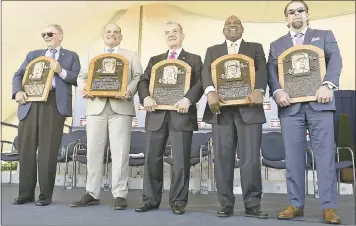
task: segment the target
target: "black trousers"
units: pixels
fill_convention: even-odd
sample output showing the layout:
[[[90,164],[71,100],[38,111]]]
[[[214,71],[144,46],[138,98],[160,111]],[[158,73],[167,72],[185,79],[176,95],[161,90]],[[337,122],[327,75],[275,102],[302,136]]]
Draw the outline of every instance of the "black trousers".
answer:
[[[27,115],[24,119],[19,122],[18,133],[18,137],[19,141],[18,145],[20,161],[19,182],[19,198],[34,198],[37,179],[37,162],[38,164],[38,171],[40,190],[40,197],[51,200],[55,183],[57,158],[62,138],[65,116],[61,115],[57,109],[55,92],[53,90],[49,92],[47,102],[33,102]],[[38,148],[38,158],[35,156]]]

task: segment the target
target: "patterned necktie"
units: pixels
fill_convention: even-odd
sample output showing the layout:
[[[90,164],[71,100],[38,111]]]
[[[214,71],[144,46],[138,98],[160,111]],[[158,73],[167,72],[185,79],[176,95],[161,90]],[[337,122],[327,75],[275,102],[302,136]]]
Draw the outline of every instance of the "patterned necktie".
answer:
[[[231,46],[231,53],[233,54],[237,53],[236,48],[236,43],[232,43]]]
[[[56,49],[52,49],[50,50],[51,56],[50,54],[51,58],[55,59],[55,55],[57,51]],[[52,82],[52,87],[55,88],[55,77],[53,77]]]
[[[55,55],[57,51],[56,49],[51,49],[50,51],[51,55],[50,56],[54,59],[55,59]]]
[[[107,50],[109,53],[113,53],[114,49],[112,48],[111,48]]]
[[[295,46],[302,45],[303,45],[303,41],[304,41],[302,38],[304,34],[302,33],[298,33],[294,36],[295,38]]]
[[[173,53],[172,51],[169,57],[169,59],[176,59],[175,56],[176,52],[173,51]]]

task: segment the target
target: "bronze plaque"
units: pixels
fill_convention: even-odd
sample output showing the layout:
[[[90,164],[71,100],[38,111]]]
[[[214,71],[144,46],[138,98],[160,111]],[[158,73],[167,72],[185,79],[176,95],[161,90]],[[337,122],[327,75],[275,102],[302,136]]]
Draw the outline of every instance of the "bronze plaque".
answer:
[[[22,80],[22,84],[24,92],[26,93],[28,98],[27,100],[28,102],[47,101],[48,94],[50,89],[52,85],[52,80],[54,77],[54,71],[50,67],[50,63],[53,59],[47,56],[42,56],[33,60],[27,65],[26,70],[24,76]]]
[[[255,73],[254,60],[246,55],[238,54],[229,54],[221,57],[217,59],[213,62],[211,66],[213,83],[218,94],[224,99],[226,103],[222,104],[223,106],[236,105],[241,105],[248,104],[247,97],[250,95],[254,88],[255,80]]]
[[[175,106],[174,106],[177,101],[183,98],[186,93],[190,88],[191,74],[191,68],[188,64],[183,61],[176,59],[168,59],[159,62],[152,67],[150,82],[150,86],[149,88],[151,97],[156,101],[157,105],[156,109],[167,110],[176,110]]]
[[[291,99],[291,103],[316,101],[316,92],[321,85],[326,72],[324,51],[321,49],[313,45],[303,45],[292,47],[283,52],[278,58],[278,67],[279,81],[281,86]]]
[[[88,72],[88,79],[86,84],[86,88],[92,96],[99,97],[107,97],[124,96],[126,92],[127,87],[128,69],[129,65],[128,60],[124,57],[118,54],[113,54],[102,54],[97,56],[90,61]]]

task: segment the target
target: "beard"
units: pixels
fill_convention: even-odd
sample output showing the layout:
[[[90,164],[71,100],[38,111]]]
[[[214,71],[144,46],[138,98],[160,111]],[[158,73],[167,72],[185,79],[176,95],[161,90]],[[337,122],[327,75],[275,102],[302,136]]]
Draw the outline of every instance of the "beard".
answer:
[[[300,29],[303,25],[303,21],[293,21],[291,24],[291,26],[295,29]]]

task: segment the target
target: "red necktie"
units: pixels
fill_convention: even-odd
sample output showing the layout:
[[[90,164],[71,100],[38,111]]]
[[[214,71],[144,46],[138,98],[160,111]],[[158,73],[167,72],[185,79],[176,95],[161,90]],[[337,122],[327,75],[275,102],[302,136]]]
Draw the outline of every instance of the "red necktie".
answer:
[[[169,57],[169,59],[175,59],[175,54],[176,54],[173,50],[173,53],[172,51]]]

